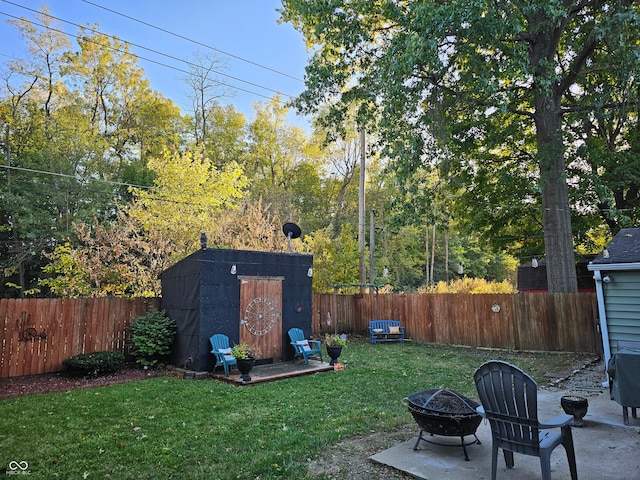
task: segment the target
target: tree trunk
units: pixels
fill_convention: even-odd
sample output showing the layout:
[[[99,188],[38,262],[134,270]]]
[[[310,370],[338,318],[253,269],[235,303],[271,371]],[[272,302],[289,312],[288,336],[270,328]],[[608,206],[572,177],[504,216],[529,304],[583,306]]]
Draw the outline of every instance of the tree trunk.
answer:
[[[577,292],[577,278],[574,258],[571,219],[564,161],[560,101],[560,95],[546,94],[539,88],[536,92],[536,106],[535,119],[542,199],[545,249],[548,290],[552,292]]]
[[[562,100],[569,83],[559,81],[557,70],[552,67],[555,58],[558,54],[559,44],[566,22],[558,22],[542,1],[527,13],[529,35],[529,60],[534,69],[533,87],[535,110],[533,115],[536,129],[537,153],[542,194],[543,221],[548,292],[577,292],[577,277],[575,267],[571,221],[564,155],[562,124]]]

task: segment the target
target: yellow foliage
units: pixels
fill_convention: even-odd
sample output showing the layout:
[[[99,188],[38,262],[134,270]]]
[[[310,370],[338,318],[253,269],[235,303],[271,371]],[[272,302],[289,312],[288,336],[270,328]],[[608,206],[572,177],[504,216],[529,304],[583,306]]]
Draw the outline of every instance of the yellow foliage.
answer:
[[[179,252],[189,253],[199,248],[200,231],[213,231],[218,216],[221,212],[234,208],[238,199],[242,198],[246,180],[240,167],[232,162],[218,169],[209,159],[198,154],[176,152],[161,159],[149,159],[148,166],[156,175],[153,188],[149,189],[131,188],[137,200],[129,209],[128,214],[139,222],[146,231],[169,239]]]
[[[436,284],[418,288],[420,293],[459,293],[476,294],[499,293],[509,294],[517,292],[517,289],[507,281],[499,282],[490,282],[484,279],[467,277],[463,278],[448,282],[441,281]]]

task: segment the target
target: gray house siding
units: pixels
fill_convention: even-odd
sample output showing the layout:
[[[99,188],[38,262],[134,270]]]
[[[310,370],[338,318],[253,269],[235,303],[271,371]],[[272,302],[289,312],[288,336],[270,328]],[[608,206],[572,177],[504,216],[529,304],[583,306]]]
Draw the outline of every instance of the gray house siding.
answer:
[[[598,300],[598,309],[605,361],[605,365],[617,351],[618,342],[640,342],[640,228],[625,228],[620,230],[602,252],[597,255],[588,265],[588,270],[593,272]]]
[[[608,276],[610,280],[608,283],[603,283],[604,296],[606,300],[605,307],[609,339],[609,347],[612,355],[617,352],[617,341],[631,341],[640,342],[640,271],[615,271],[609,272],[603,271],[602,276]]]

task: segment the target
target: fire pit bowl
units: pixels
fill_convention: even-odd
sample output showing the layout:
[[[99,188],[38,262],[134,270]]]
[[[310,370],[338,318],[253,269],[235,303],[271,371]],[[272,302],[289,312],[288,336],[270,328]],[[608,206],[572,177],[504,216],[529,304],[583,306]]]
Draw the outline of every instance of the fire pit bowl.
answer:
[[[474,443],[481,444],[475,433],[483,418],[476,411],[478,403],[454,391],[444,388],[440,389],[430,389],[413,393],[408,398],[408,408],[414,419],[420,428],[419,437],[414,447],[417,451],[420,440],[439,444],[423,437],[423,433],[426,432],[432,435],[460,437],[465,459],[469,461],[466,446]],[[475,439],[467,444],[464,440],[464,436],[473,435]]]

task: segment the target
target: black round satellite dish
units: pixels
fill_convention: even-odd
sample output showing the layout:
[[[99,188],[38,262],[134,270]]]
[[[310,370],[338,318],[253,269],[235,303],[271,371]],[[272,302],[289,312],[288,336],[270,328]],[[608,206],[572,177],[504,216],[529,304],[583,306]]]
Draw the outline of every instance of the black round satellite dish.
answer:
[[[301,235],[301,230],[299,226],[293,223],[289,222],[288,222],[283,225],[283,232],[288,238],[295,239],[300,237]]]

